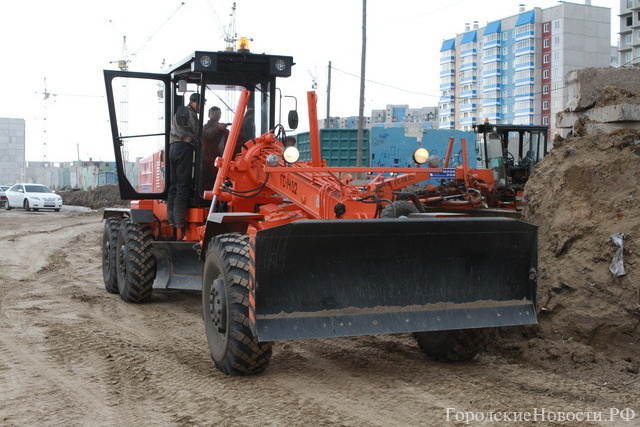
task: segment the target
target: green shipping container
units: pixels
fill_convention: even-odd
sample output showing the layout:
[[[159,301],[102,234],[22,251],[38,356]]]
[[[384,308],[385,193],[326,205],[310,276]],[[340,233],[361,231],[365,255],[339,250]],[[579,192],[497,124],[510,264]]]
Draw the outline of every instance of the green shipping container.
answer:
[[[320,129],[320,135],[321,157],[327,160],[328,166],[335,167],[353,167],[357,166],[358,137],[358,129]],[[297,146],[300,152],[300,160],[305,161],[311,160],[311,153],[309,137],[309,132],[304,132],[296,135]],[[362,166],[370,166],[370,131],[367,129],[363,129],[363,138]]]

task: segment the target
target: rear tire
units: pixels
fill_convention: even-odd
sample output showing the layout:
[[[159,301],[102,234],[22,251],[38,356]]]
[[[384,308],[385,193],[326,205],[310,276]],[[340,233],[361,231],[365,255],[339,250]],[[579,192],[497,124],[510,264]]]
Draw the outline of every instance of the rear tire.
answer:
[[[132,223],[128,218],[121,222],[117,245],[117,281],[119,294],[125,302],[140,303],[147,301],[152,296],[152,288],[156,273],[156,261],[152,251],[153,236],[151,230],[147,225]]]
[[[404,200],[399,200],[391,203],[386,206],[382,210],[380,214],[380,218],[398,218],[402,216],[409,216],[409,214],[419,212],[418,208],[410,201]]]
[[[11,207],[9,202],[8,199],[5,205],[5,208],[7,211],[12,209],[12,207]]]
[[[429,357],[434,360],[442,362],[459,362],[471,360],[481,352],[486,350],[491,329],[485,328],[479,328],[477,329],[469,329],[438,331],[418,332],[414,334],[422,351]]]
[[[212,358],[217,368],[225,374],[249,375],[261,372],[268,366],[272,351],[272,342],[260,342],[252,332],[256,328],[249,314],[254,310],[249,303],[249,268],[250,262],[248,236],[236,232],[215,237],[208,248],[204,266],[202,300],[206,336]]]
[[[118,238],[120,227],[121,219],[112,217],[106,220],[103,233],[102,246],[102,265],[103,279],[106,291],[112,294],[116,294],[119,293],[117,274],[117,258]]]

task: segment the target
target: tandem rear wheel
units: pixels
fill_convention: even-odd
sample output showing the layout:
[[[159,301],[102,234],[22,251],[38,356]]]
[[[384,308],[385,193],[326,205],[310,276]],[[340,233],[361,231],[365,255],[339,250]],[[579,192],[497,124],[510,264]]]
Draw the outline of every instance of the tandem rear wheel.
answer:
[[[248,236],[243,234],[230,233],[217,236],[211,242],[207,251],[204,267],[202,296],[205,331],[212,359],[219,370],[226,374],[250,375],[261,372],[268,366],[272,351],[272,342],[260,342],[251,330],[255,330],[255,316],[250,303],[249,270],[250,261]]]
[[[156,273],[156,261],[152,249],[153,234],[150,228],[145,224],[132,223],[129,219],[123,219],[120,223],[117,240],[115,258],[116,262],[117,288],[121,297],[125,302],[140,303],[147,301],[151,297]]]

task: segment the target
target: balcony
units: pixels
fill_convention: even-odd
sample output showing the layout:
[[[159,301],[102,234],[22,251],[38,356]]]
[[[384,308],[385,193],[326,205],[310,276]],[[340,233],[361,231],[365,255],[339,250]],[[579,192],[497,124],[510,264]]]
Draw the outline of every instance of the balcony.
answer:
[[[515,34],[515,39],[516,43],[518,41],[535,38],[535,32],[533,31],[524,31]]]
[[[440,117],[452,116],[455,112],[455,109],[451,108],[447,108],[449,109],[440,109],[439,112]]]
[[[484,64],[502,61],[501,60],[502,58],[503,57],[499,54],[495,55],[485,56],[483,58],[483,64]]]
[[[534,114],[534,108],[526,108],[522,109],[519,109],[515,110],[515,116],[517,117],[530,116]]]
[[[473,117],[460,118],[460,124],[463,125],[469,125],[474,124],[478,121],[477,120],[475,116],[471,116]]]
[[[452,81],[448,81],[450,82],[445,82],[440,84],[440,90],[447,90],[452,89],[455,87],[455,83]]]
[[[439,103],[443,103],[452,102],[454,101],[454,97],[453,95],[449,95],[447,96],[441,96],[439,99]]]
[[[495,69],[491,69],[485,70],[483,72],[483,78],[487,78],[497,76],[501,76],[501,74],[502,70],[499,68],[493,68]]]
[[[469,62],[471,63],[463,64],[460,67],[461,72],[462,71],[471,70],[475,70],[477,67],[477,63],[475,62]]]
[[[524,55],[534,54],[535,52],[535,47],[533,46],[527,46],[529,47],[525,47],[517,49],[516,49],[515,53],[515,57],[521,56]]]
[[[492,84],[487,84],[482,86],[482,92],[484,93],[497,91],[501,90],[501,84],[499,83],[494,83]]]
[[[483,43],[483,49],[488,49],[501,46],[501,40],[499,39],[494,40],[488,41]]]
[[[502,101],[501,98],[489,98],[483,100],[483,107],[488,107],[501,105]]]
[[[527,93],[517,94],[515,96],[515,101],[520,101],[533,100],[535,99],[535,95],[534,92],[525,92]]]
[[[477,49],[473,48],[472,49],[468,49],[461,51],[460,56],[462,58],[475,55],[477,54]]]
[[[491,123],[495,123],[497,121],[502,119],[502,114],[498,112],[494,112],[496,113],[491,113],[485,114],[485,117],[488,118]]]
[[[455,127],[455,123],[452,121],[446,121],[444,122],[439,122],[439,129],[454,129]]]
[[[477,92],[474,88],[473,90],[471,90],[461,91],[459,96],[461,97],[459,98],[472,98],[476,96]]]
[[[453,68],[451,69],[440,71],[440,75],[441,79],[443,77],[454,76],[455,72],[455,71]]]
[[[451,55],[450,56],[442,57],[440,59],[440,64],[442,65],[455,62],[455,56]]]
[[[515,71],[518,71],[530,69],[535,69],[535,63],[533,62],[523,62],[521,63],[516,63],[514,67]]]
[[[468,84],[475,83],[477,82],[477,78],[474,74],[474,76],[461,77],[460,82],[462,84]]]
[[[476,110],[476,104],[474,103],[471,103],[467,104],[461,104],[459,107],[459,111],[462,112]]]
[[[534,77],[526,77],[524,78],[516,79],[514,80],[514,84],[516,87],[525,85],[529,85],[534,84],[535,80],[534,81]]]

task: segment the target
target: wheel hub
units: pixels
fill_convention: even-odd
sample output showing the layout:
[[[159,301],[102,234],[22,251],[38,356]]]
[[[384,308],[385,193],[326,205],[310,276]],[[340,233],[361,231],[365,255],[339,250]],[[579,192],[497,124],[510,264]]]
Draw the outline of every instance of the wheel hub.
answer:
[[[227,319],[226,294],[223,279],[215,279],[212,284],[209,301],[211,320],[215,328],[222,334],[226,333]]]

